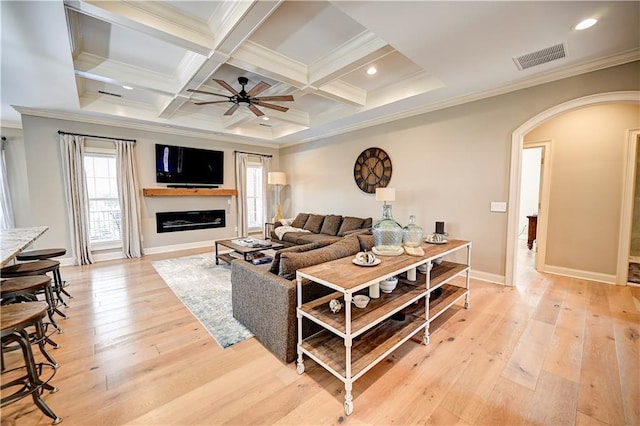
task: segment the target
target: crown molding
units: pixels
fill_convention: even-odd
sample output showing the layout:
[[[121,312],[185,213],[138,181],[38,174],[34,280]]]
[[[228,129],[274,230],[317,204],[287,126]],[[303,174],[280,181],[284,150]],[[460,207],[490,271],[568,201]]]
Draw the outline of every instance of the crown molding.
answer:
[[[137,120],[120,117],[116,118],[84,113],[79,113],[67,111],[58,111],[18,106],[13,106],[20,114],[44,118],[72,121],[130,129],[160,133],[205,139],[213,139],[224,142],[275,149],[281,148],[276,142],[270,143],[266,143],[262,140],[254,140],[247,136],[238,137],[230,136],[214,131],[187,129],[172,126],[167,128],[166,124],[142,122]]]
[[[315,135],[292,142],[284,142],[280,144],[281,148],[298,145],[354,131],[427,113],[460,105],[532,87],[616,66],[640,60],[640,49],[634,49],[623,53],[548,72],[526,80],[469,95],[463,96],[417,108],[364,121],[336,128],[319,135]]]

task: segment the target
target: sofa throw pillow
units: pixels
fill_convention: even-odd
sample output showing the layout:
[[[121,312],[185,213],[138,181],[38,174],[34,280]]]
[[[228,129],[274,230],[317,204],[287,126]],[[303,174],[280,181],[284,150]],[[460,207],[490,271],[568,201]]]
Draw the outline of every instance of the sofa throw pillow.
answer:
[[[338,232],[343,219],[341,215],[326,215],[320,231],[320,233],[329,235],[336,236]]]
[[[306,222],[309,216],[309,214],[305,213],[299,213],[296,217],[291,224],[291,226],[297,228],[302,229]]]
[[[280,261],[282,253],[303,252],[311,250],[322,247],[328,244],[318,242],[314,242],[312,243],[288,247],[277,251],[274,256],[269,271],[277,275],[279,272],[280,265]]]
[[[324,247],[301,253],[289,252],[282,253],[280,263],[279,275],[290,280],[295,279],[295,274],[298,269],[353,255],[357,254],[360,250],[359,240],[355,237],[348,237]]]
[[[365,229],[366,228],[371,228],[372,226],[372,218],[370,217],[365,219],[361,226],[361,228]]]
[[[373,235],[359,234],[358,233],[357,237],[359,241],[361,251],[371,251],[374,246],[374,242]]]
[[[303,227],[303,229],[308,230],[313,233],[319,233],[321,229],[324,219],[324,215],[310,214],[306,222]]]
[[[345,236],[346,232],[355,230],[360,229],[365,219],[355,217],[351,217],[347,216],[343,220],[337,235],[340,236]]]

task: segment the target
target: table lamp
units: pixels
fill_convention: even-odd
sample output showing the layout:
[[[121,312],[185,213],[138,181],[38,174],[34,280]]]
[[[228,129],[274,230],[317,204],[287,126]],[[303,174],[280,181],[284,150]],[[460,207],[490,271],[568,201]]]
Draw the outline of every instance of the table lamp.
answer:
[[[276,208],[275,215],[272,220],[274,223],[282,219],[283,215],[282,214],[280,200],[280,195],[281,187],[287,184],[287,178],[286,173],[282,172],[268,172],[268,185],[275,185],[275,205],[276,203],[275,210]]]
[[[402,242],[403,232],[402,228],[392,216],[391,205],[386,203],[395,200],[395,188],[380,187],[376,189],[376,201],[383,201],[383,215],[382,219],[376,222],[373,227],[374,247],[378,252],[394,253],[402,249]]]

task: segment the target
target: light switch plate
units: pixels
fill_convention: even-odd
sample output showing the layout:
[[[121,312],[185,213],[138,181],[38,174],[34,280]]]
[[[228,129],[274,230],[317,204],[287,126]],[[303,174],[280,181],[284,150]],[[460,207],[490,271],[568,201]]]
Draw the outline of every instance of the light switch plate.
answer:
[[[491,202],[491,207],[490,211],[493,212],[506,212],[507,210],[507,203],[505,202]]]

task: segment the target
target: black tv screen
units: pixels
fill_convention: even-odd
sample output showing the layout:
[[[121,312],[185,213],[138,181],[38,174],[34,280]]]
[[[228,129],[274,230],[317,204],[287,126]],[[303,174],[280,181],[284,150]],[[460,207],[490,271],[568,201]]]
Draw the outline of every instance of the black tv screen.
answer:
[[[156,181],[160,183],[191,184],[196,184],[219,185],[223,184],[224,170],[224,153],[219,151],[193,148],[159,144],[156,144]]]

